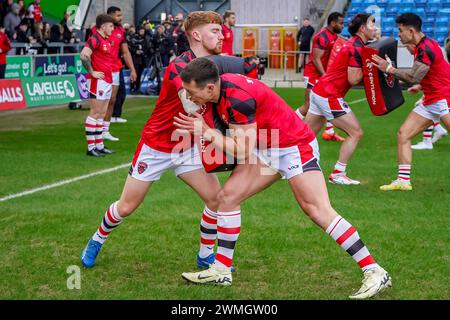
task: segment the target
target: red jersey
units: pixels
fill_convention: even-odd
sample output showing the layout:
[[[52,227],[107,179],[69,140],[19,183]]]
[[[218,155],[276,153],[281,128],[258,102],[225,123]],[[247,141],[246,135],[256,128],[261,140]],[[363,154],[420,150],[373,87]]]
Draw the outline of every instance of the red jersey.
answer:
[[[331,52],[335,42],[338,37],[336,33],[331,32],[328,28],[324,27],[316,35],[313,39],[313,44],[311,53],[309,61],[306,65],[304,71],[304,75],[311,78],[316,79],[320,78],[321,76],[318,71],[313,62],[314,53],[314,49],[319,49],[325,51],[321,59],[321,61],[325,71],[327,70],[328,62]]]
[[[358,35],[354,35],[349,41],[348,40],[340,50],[332,64],[327,67],[327,71],[312,89],[313,92],[324,98],[343,98],[351,87],[351,85],[348,81],[348,67],[362,68],[362,50],[365,45],[362,39]]]
[[[174,125],[174,116],[177,116],[179,112],[185,113],[177,92],[182,89],[182,81],[179,75],[188,63],[195,58],[195,54],[190,49],[170,62],[166,70],[164,77],[160,94],[153,112],[143,129],[141,140],[148,146],[162,152],[171,153],[180,140],[172,141],[172,133],[177,129]]]
[[[91,61],[92,67],[94,71],[100,72],[104,72],[104,81],[108,83],[112,83],[112,66],[114,62],[114,59],[111,53],[111,45],[107,38],[103,38],[100,33],[97,32],[91,35],[85,45],[92,50]]]
[[[125,30],[122,26],[115,26],[115,27],[111,35],[108,39],[110,41],[112,50],[112,54],[114,61],[114,63],[112,67],[112,72],[119,72],[123,67],[122,60],[121,62],[120,55],[120,50],[122,43],[126,43]],[[96,33],[96,28],[95,25],[92,29],[92,33]]]
[[[1,49],[0,56],[0,64],[6,64],[7,60],[6,56],[7,56],[8,51],[11,49],[11,45],[9,40],[5,33],[0,32],[0,51]]]
[[[425,36],[421,40],[417,45],[414,54],[414,59],[429,66],[430,68],[428,72],[422,80],[420,84],[424,93],[424,105],[429,105],[446,98],[450,104],[450,64],[445,59],[438,43],[434,40]]]
[[[42,20],[42,10],[40,6],[40,5],[34,3],[30,5],[28,10],[30,13],[30,17],[36,22],[41,22]]]
[[[223,53],[230,55],[233,55],[233,33],[232,29],[226,26],[227,25],[222,25],[222,33],[224,37],[223,41],[222,52]]]
[[[214,106],[223,122],[227,125],[232,124],[238,125],[257,124],[258,131],[257,135],[259,148],[285,148],[309,143],[315,139],[315,135],[305,122],[300,119],[288,104],[271,89],[259,80],[249,78],[239,74],[232,74],[228,73],[220,76],[221,80],[220,97],[218,103]],[[275,129],[278,133],[278,141],[272,140],[275,136],[273,134]]]

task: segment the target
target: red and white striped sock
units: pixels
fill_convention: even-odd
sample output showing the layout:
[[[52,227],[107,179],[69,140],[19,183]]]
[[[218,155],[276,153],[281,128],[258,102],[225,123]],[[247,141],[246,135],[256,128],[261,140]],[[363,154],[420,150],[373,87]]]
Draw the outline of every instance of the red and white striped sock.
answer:
[[[214,248],[217,236],[217,213],[211,210],[205,206],[202,216],[200,224],[201,237],[200,242],[200,248],[199,255],[201,258],[205,258],[214,252]]]
[[[434,128],[434,132],[439,131],[444,131],[445,133],[446,129],[443,127],[442,126],[440,122],[434,122],[433,126]]]
[[[241,212],[239,209],[238,211],[224,212],[217,212],[217,235],[218,241],[217,254],[215,260],[215,265],[222,267],[230,268],[232,266],[232,262],[235,245],[240,233],[241,219]]]
[[[363,272],[374,267],[378,265],[371,255],[367,248],[362,241],[356,229],[347,221],[341,216],[337,216],[326,230],[327,233],[358,263]]]
[[[108,208],[99,227],[92,237],[92,239],[103,244],[107,238],[111,231],[113,231],[116,227],[122,223],[123,219],[119,214],[117,207],[118,201],[116,201]]]
[[[338,162],[336,163],[333,172],[332,170],[332,174],[339,175],[345,175],[346,173],[346,168],[347,164],[343,163],[339,162],[341,161],[336,161]]]
[[[95,138],[95,143],[96,149],[101,150],[105,149],[104,148],[103,139],[103,119],[97,119],[97,126]]]
[[[433,125],[429,127],[423,131],[423,141],[426,142],[431,142],[433,130],[434,126]]]
[[[327,120],[326,125],[325,132],[328,134],[332,135],[336,132],[334,132],[334,127],[332,123],[328,121]]]
[[[103,132],[109,132],[110,122],[111,121],[103,121]]]
[[[400,179],[406,181],[410,181],[411,169],[411,165],[407,165],[403,164],[404,165],[399,165],[398,175],[398,179]]]
[[[89,116],[88,116],[85,121],[85,132],[89,151],[95,149],[95,145],[96,129],[96,124],[97,120]]]

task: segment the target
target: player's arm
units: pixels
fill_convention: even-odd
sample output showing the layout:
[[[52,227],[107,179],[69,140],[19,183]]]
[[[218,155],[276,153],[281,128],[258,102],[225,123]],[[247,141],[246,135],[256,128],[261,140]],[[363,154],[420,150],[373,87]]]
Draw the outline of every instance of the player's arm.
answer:
[[[93,69],[91,61],[91,57],[93,52],[89,47],[84,47],[80,54],[80,58],[84,67],[92,77],[99,79],[103,79],[104,77],[104,73],[95,71]]]
[[[404,70],[400,70],[394,67],[393,67],[392,63],[386,55],[386,60],[382,58],[377,55],[372,56],[373,63],[381,72],[393,74],[397,78],[403,81],[407,82],[411,84],[418,84],[426,75],[430,69],[430,66],[425,63],[416,60],[413,65],[411,69]]]
[[[353,86],[358,84],[362,81],[363,77],[363,73],[361,68],[355,67],[351,67],[349,66],[347,70],[348,78],[348,82]]]
[[[125,63],[130,70],[130,79],[132,82],[136,81],[137,77],[137,74],[133,63],[132,56],[129,49],[128,44],[125,42],[124,41],[121,45],[121,49]]]
[[[360,49],[354,48],[353,49],[353,50],[349,52],[350,56],[349,57],[348,66],[347,70],[348,82],[353,86],[358,84],[362,81],[363,77],[362,66],[363,66],[362,59],[362,55]]]
[[[321,77],[325,72],[325,70],[322,63],[321,59],[325,53],[325,50],[324,50],[317,48],[313,48],[313,57],[312,61],[313,63],[320,75]]]
[[[243,161],[249,159],[252,154],[252,152],[256,147],[257,127],[256,123],[254,123],[243,125],[229,125],[230,131],[230,136],[224,136],[220,131],[210,128],[199,113],[194,112],[191,117],[185,115],[180,112],[179,117],[175,117],[174,125],[183,130],[186,130],[195,135],[202,136],[205,140],[210,141],[213,146],[217,149],[233,156],[239,161]]]

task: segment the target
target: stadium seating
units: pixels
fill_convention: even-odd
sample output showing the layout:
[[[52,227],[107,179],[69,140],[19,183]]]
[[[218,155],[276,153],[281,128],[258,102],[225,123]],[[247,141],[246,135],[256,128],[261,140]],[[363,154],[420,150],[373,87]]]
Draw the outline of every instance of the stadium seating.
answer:
[[[423,21],[423,30],[426,35],[435,39],[442,47],[450,29],[450,0],[352,0],[345,17],[345,28],[343,32],[343,36],[350,36],[348,32],[347,27],[353,16],[360,12],[367,12],[372,14],[381,16],[381,22],[382,35],[391,36],[397,39],[397,27],[395,23],[395,17],[400,14],[406,12],[412,12],[420,16]]]

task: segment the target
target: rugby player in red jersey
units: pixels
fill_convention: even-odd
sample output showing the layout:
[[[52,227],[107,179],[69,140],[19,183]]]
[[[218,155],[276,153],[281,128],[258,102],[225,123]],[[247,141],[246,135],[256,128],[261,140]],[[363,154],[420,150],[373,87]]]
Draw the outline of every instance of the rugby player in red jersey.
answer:
[[[216,222],[217,196],[220,189],[220,184],[216,176],[205,172],[197,147],[192,145],[193,139],[177,136],[176,129],[173,123],[173,118],[185,109],[198,109],[197,105],[186,99],[179,74],[188,63],[195,58],[220,54],[222,50],[222,39],[221,26],[222,20],[219,14],[209,11],[197,11],[189,14],[185,21],[184,25],[191,49],[171,61],[165,73],[161,92],[153,112],[144,128],[127,178],[120,199],[109,206],[100,225],[88,243],[80,258],[85,267],[93,267],[100,249],[110,233],[140,206],[153,182],[159,180],[162,174],[168,170],[174,170],[176,175],[196,192],[205,204],[201,222],[201,237],[200,248],[197,258],[197,266],[202,267],[208,267],[214,260],[214,248],[217,232]],[[180,148],[184,141],[188,144]]]
[[[310,91],[319,80],[322,75],[324,75],[327,69],[329,58],[336,40],[343,29],[344,25],[344,19],[342,14],[338,12],[333,12],[328,17],[327,22],[327,26],[321,29],[314,37],[312,43],[313,43],[311,55],[309,61],[306,65],[304,70],[305,92],[305,101],[303,105],[295,111],[303,120],[309,109],[309,101]],[[338,141],[341,142],[345,140],[335,132],[331,122],[327,121],[325,130],[322,136],[324,140]]]
[[[234,27],[236,22],[236,19],[235,12],[231,11],[226,11],[224,14],[223,19],[222,32],[224,37],[223,44],[222,53],[230,56],[234,55],[233,50],[233,39],[234,37],[232,27]]]
[[[411,84],[419,84],[424,94],[423,102],[417,104],[400,128],[397,136],[398,146],[398,174],[397,179],[379,188],[384,191],[401,190],[412,190],[411,179],[410,181],[412,158],[411,141],[413,137],[435,122],[441,120],[449,130],[450,128],[450,64],[446,61],[438,43],[421,32],[422,21],[419,16],[413,13],[405,13],[398,16],[396,20],[399,30],[398,34],[401,41],[404,45],[412,44],[416,46],[414,54],[414,63],[411,70],[400,70],[393,67],[391,63],[378,56],[373,56],[374,64],[383,72],[393,75],[397,78]]]
[[[323,75],[312,89],[310,95],[310,107],[305,119],[313,131],[316,135],[322,127],[325,121],[329,121],[335,126],[345,131],[348,136],[342,144],[340,149],[339,158],[329,178],[329,182],[334,184],[349,185],[360,185],[359,181],[351,179],[347,176],[346,170],[347,164],[354,152],[363,134],[361,127],[355,115],[344,100],[346,94],[352,86],[360,83],[363,77],[362,68],[362,50],[368,41],[376,38],[376,27],[373,17],[368,14],[362,13],[354,16],[348,28],[350,33],[353,37],[348,41],[345,44],[337,54],[335,60],[329,65],[325,74]]]
[[[199,113],[193,113],[194,117],[190,117],[181,113],[175,118],[175,123],[180,129],[188,131],[212,143],[216,149],[226,152],[237,159],[237,164],[218,195],[217,227],[218,235],[218,246],[215,261],[209,269],[199,272],[181,274],[183,278],[193,283],[209,283],[221,285],[231,285],[232,279],[231,268],[235,245],[240,233],[241,221],[241,211],[240,204],[248,198],[268,187],[283,176],[288,182],[297,201],[307,215],[333,238],[358,264],[365,274],[361,289],[349,297],[355,299],[363,299],[371,297],[391,285],[390,275],[374,260],[353,226],[336,212],[330,204],[325,181],[319,165],[319,153],[317,141],[312,131],[281,98],[262,82],[237,74],[224,74],[220,77],[216,64],[205,58],[198,58],[188,64],[181,73],[181,78],[190,100],[200,105],[211,103],[229,129],[228,136],[210,128]]]
[[[130,81],[132,82],[136,81],[137,76],[130,51],[126,40],[125,31],[121,24],[122,22],[122,13],[120,8],[114,6],[107,8],[107,14],[111,16],[114,20],[114,29],[108,40],[109,40],[111,44],[112,54],[114,58],[114,63],[112,67],[112,76],[113,80],[112,85],[112,91],[107,110],[103,118],[103,140],[119,141],[119,138],[112,136],[109,130],[113,111],[120,83],[120,72],[123,67],[120,55],[122,54],[125,63],[130,70]],[[93,31],[95,33],[95,27]]]
[[[96,17],[96,32],[90,36],[83,49],[80,54],[83,65],[89,73],[90,108],[90,112],[85,122],[85,128],[88,147],[86,155],[96,157],[102,157],[106,154],[113,152],[104,146],[102,134],[103,128],[103,115],[105,114],[111,94],[112,88],[112,67],[114,60],[111,54],[111,45],[108,38],[112,33],[114,29],[114,20],[106,14],[102,14]]]

